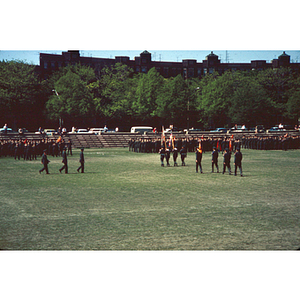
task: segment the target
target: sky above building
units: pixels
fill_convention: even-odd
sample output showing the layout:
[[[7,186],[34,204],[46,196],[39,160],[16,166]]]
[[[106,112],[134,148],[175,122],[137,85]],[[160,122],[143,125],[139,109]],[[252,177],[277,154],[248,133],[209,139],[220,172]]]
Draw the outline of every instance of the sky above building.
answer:
[[[230,62],[233,63],[248,63],[254,60],[265,60],[270,63],[274,58],[278,58],[284,51],[291,57],[291,62],[300,62],[300,51],[283,49],[285,50],[253,50],[249,51],[245,50],[213,50],[213,53],[219,56],[222,63]],[[195,59],[199,62],[202,62],[205,58],[212,50],[147,50],[152,54],[152,61],[167,61],[180,62],[184,59]],[[36,50],[38,51],[30,50],[4,50],[0,52],[0,61],[5,60],[9,61],[12,60],[20,60],[30,64],[39,65],[39,57],[40,53],[61,54],[63,50]],[[133,60],[135,56],[139,56],[143,50],[80,50],[80,55],[86,57],[113,58],[116,56],[127,56]]]

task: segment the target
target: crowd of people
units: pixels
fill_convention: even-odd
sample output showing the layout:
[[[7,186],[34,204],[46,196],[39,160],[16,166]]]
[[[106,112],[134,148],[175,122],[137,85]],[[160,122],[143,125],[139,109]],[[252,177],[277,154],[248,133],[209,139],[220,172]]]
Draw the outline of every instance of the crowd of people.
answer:
[[[177,160],[179,156],[182,164],[180,165],[185,166],[185,160],[188,152],[195,152],[196,156],[195,160],[196,164],[196,173],[200,168],[200,172],[203,173],[202,166],[202,153],[212,151],[211,170],[213,173],[215,166],[219,174],[218,157],[220,152],[223,154],[223,160],[222,173],[225,174],[227,168],[230,175],[232,174],[230,163],[232,152],[234,156],[234,175],[237,175],[237,170],[239,167],[240,175],[243,176],[242,169],[242,156],[241,149],[270,150],[277,150],[300,149],[300,136],[290,136],[286,134],[281,136],[243,136],[235,139],[234,136],[220,137],[192,137],[176,138],[170,134],[170,138],[166,140],[164,136],[160,138],[153,139],[149,138],[130,139],[129,144],[129,151],[145,153],[158,153],[160,157],[161,166],[170,166],[170,160],[172,155],[174,166],[178,166]]]
[[[14,157],[15,160],[19,159],[28,160],[36,160],[37,156],[41,156],[46,148],[48,155],[57,157],[62,155],[63,149],[67,147],[68,154],[72,155],[72,145],[71,141],[66,142],[62,139],[45,138],[37,140],[30,140],[26,139],[4,139],[0,140],[0,157]]]
[[[223,137],[216,137],[202,136],[201,139],[202,148],[203,152],[211,151],[215,147],[223,153],[226,148],[229,148],[230,144],[233,150],[240,149],[271,150],[279,150],[300,149],[300,136],[291,136],[286,134],[279,136],[249,136],[235,137],[231,136]],[[161,138],[157,138],[153,139],[149,138],[140,138],[136,139],[130,139],[128,144],[129,146],[129,151],[145,153],[159,153],[161,146]],[[199,137],[188,137],[180,138],[172,137],[172,147],[180,150],[183,146],[187,152],[195,152],[196,149],[199,143]],[[166,141],[166,147],[170,148],[170,141]]]

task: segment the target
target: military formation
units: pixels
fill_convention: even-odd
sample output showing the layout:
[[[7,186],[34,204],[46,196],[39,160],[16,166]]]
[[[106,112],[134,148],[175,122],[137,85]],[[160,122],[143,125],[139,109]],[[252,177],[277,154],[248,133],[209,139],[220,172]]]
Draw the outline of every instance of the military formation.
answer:
[[[39,159],[41,156],[41,163],[43,166],[39,171],[40,174],[45,171],[46,174],[49,174],[49,170],[48,165],[50,163],[49,156],[56,157],[62,157],[62,162],[63,166],[59,170],[60,174],[63,170],[67,175],[68,171],[68,155],[72,155],[72,145],[71,141],[65,142],[63,138],[59,137],[58,139],[48,138],[36,140],[20,139],[4,139],[0,140],[0,157],[12,157],[16,160],[26,160],[33,161]],[[81,173],[84,173],[84,156],[83,152],[84,150],[82,147],[80,154],[79,162],[80,166],[78,167],[77,172],[81,171]]]
[[[129,151],[133,151],[139,153],[158,153],[160,156],[160,163],[162,167],[167,166],[171,166],[171,158],[173,158],[173,165],[178,166],[177,160],[180,155],[181,165],[185,167],[185,159],[189,152],[194,152],[196,156],[195,158],[196,166],[196,173],[203,173],[202,164],[202,153],[211,151],[212,158],[211,161],[211,172],[214,172],[215,167],[218,174],[220,172],[218,163],[219,153],[223,156],[222,174],[225,174],[228,170],[229,175],[234,174],[236,176],[239,169],[240,176],[243,176],[242,165],[242,154],[241,149],[268,150],[279,150],[300,149],[300,136],[290,136],[287,134],[280,136],[248,136],[236,137],[232,136],[220,137],[192,137],[176,138],[171,135],[169,139],[167,139],[163,136],[155,139],[147,138],[131,139],[129,142]],[[233,153],[234,159],[234,170],[232,173],[231,164],[231,157]]]
[[[215,171],[215,167],[218,174],[221,170],[224,175],[227,171],[231,176],[232,172],[230,163],[232,154],[234,155],[234,175],[237,175],[238,168],[242,177],[242,156],[241,149],[268,150],[279,150],[300,149],[300,136],[291,136],[287,134],[276,136],[243,136],[237,137],[231,136],[209,137],[211,136],[194,137],[186,136],[182,138],[176,138],[171,134],[167,140],[165,136],[153,138],[147,138],[130,139],[128,143],[129,150],[138,153],[159,153],[161,166],[171,166],[171,162],[176,168],[180,159],[181,166],[185,166],[185,160],[188,153],[195,152],[196,172],[203,173],[202,162],[202,154],[206,152],[211,152],[212,157],[211,162],[211,172]],[[62,157],[62,166],[59,170],[60,174],[63,171],[68,174],[68,155],[72,155],[72,145],[71,141],[65,142],[63,138],[59,137],[58,139],[48,138],[43,138],[39,140],[15,139],[4,139],[0,140],[0,157],[12,157],[16,160],[36,160],[40,156],[43,168],[39,170],[39,173],[45,172],[49,174],[48,164],[50,163],[49,156],[56,157]],[[83,149],[81,149],[79,162],[81,163],[76,172],[84,173],[84,158]],[[223,165],[220,171],[218,163],[219,154],[223,156]]]

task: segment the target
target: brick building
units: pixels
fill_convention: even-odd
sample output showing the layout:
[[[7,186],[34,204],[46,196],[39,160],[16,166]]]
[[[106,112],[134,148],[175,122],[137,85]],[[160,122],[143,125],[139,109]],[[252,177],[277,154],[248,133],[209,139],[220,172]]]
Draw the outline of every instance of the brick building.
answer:
[[[300,73],[300,63],[290,63],[290,56],[284,52],[277,59],[273,59],[270,64],[263,60],[254,60],[249,63],[221,63],[218,56],[211,51],[202,62],[192,59],[185,59],[180,62],[174,62],[152,61],[151,53],[145,50],[132,60],[127,56],[117,56],[114,58],[106,58],[86,57],[80,56],[80,52],[77,50],[70,50],[61,54],[62,55],[52,54],[40,53],[40,63],[39,70],[42,77],[46,78],[54,71],[64,66],[80,63],[82,65],[89,66],[95,70],[97,76],[103,68],[111,66],[119,62],[127,65],[134,70],[135,73],[147,73],[151,68],[155,67],[158,72],[165,78],[174,77],[180,74],[186,78],[199,78],[215,71],[221,74],[228,70],[235,71],[239,70],[243,71],[252,70],[261,70],[271,68],[289,67],[298,73]]]

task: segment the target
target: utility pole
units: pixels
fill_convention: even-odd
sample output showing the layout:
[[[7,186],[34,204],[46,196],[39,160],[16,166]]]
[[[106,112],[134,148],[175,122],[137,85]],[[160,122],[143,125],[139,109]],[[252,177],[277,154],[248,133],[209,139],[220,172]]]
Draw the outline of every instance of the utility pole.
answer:
[[[59,117],[59,127],[63,127],[62,126],[63,121],[60,115]],[[60,103],[60,97],[58,93],[54,88],[52,91],[55,92],[55,93],[58,98]]]

